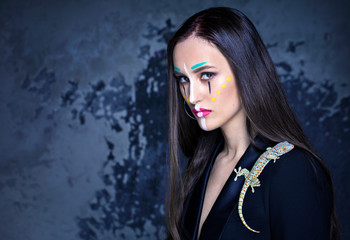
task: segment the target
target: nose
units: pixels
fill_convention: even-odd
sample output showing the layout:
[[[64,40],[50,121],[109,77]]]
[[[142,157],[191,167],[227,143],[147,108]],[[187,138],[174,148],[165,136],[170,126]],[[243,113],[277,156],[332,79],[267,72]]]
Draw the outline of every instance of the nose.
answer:
[[[189,102],[194,105],[200,101],[201,95],[201,88],[200,79],[196,79],[195,76],[191,75],[188,71],[185,63],[184,65],[184,69],[189,79],[190,84],[189,89],[189,94],[188,99],[189,97]]]
[[[202,95],[203,97],[202,91],[204,90],[202,85],[201,87],[201,85],[200,81],[193,79],[190,81],[189,102],[194,105],[198,103],[202,100]]]

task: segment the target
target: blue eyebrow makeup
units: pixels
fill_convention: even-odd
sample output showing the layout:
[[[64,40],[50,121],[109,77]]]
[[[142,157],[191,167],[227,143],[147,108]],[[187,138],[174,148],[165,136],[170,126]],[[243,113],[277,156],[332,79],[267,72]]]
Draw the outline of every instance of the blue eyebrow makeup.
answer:
[[[191,67],[192,70],[201,66],[207,63],[208,62],[202,62],[197,64],[196,64]]]
[[[178,72],[182,71],[178,68],[174,66],[174,70],[176,71],[180,71]]]

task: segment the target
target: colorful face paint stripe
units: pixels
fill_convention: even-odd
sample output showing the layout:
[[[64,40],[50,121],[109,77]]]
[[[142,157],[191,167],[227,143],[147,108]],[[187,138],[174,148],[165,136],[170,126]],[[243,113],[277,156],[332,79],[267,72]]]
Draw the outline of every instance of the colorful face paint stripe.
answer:
[[[174,66],[174,70],[177,71],[182,71],[180,69]]]
[[[191,67],[192,70],[201,66],[207,63],[208,62],[202,62],[197,64],[196,64]]]
[[[208,81],[209,93],[210,95],[211,93],[211,88],[210,81]]]
[[[194,88],[192,78],[191,78],[189,73],[185,64],[184,65],[184,69],[186,73],[187,74],[190,81],[189,95],[190,99],[189,97],[190,102],[193,102],[194,100],[194,94],[193,92]]]
[[[204,117],[199,118],[201,119],[201,123],[203,130],[206,130],[207,132],[208,129],[206,125],[206,122]]]
[[[200,107],[199,104],[195,104],[195,109],[196,111],[200,111]]]

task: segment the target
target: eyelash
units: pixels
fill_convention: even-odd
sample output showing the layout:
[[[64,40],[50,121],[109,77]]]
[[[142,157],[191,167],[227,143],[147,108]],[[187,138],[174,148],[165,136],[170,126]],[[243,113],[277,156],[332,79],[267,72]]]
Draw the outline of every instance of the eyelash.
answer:
[[[176,76],[176,77],[180,84],[181,82],[182,84],[190,81],[189,80],[186,76]]]
[[[201,80],[210,80],[215,77],[215,73],[209,72],[204,72],[202,73],[201,74]],[[202,79],[204,75],[209,75],[208,79]]]
[[[200,79],[204,81],[208,81],[215,77],[215,73],[209,72],[204,72],[200,74]],[[189,82],[189,81],[188,77],[184,76],[175,76],[178,81],[183,84],[187,82]],[[210,75],[206,77],[208,78],[207,79],[203,79],[203,77],[206,75]]]

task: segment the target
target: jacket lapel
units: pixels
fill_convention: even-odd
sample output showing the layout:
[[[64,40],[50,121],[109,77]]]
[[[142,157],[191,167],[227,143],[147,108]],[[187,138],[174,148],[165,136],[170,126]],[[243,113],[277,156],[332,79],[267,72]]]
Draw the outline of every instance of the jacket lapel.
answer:
[[[236,175],[233,170],[230,176],[224,186],[215,202],[206,219],[203,225],[200,236],[199,240],[207,240],[220,239],[221,234],[230,215],[234,210],[238,202],[240,192],[246,178],[238,178],[237,181],[233,181]],[[243,168],[251,169],[258,157],[260,156],[261,152],[258,152],[251,144],[246,151],[237,164],[236,167],[237,169],[240,165]]]
[[[225,184],[203,224],[199,240],[212,240],[219,239],[230,215],[238,203],[239,195],[245,179],[243,178],[238,178],[237,181],[233,181],[236,175],[233,170],[230,176]],[[220,142],[213,154],[206,168],[194,188],[186,203],[184,210],[185,215],[183,216],[182,223],[182,239],[186,239],[196,240],[205,194],[207,184],[213,164],[217,156],[222,150],[223,146],[223,142]],[[250,145],[237,164],[236,169],[240,166],[243,168],[251,169],[257,159],[263,151],[260,151]],[[266,148],[266,144],[261,138],[257,137],[254,142],[258,148],[263,150]]]
[[[187,209],[185,213],[184,217],[182,221],[183,222],[182,233],[182,239],[190,239],[195,240],[197,235],[201,214],[205,193],[207,183],[210,173],[213,164],[217,156],[221,152],[223,145],[223,141],[221,141],[216,148],[207,166],[194,188],[191,195],[187,198],[190,200],[186,203],[188,205],[183,208]]]

